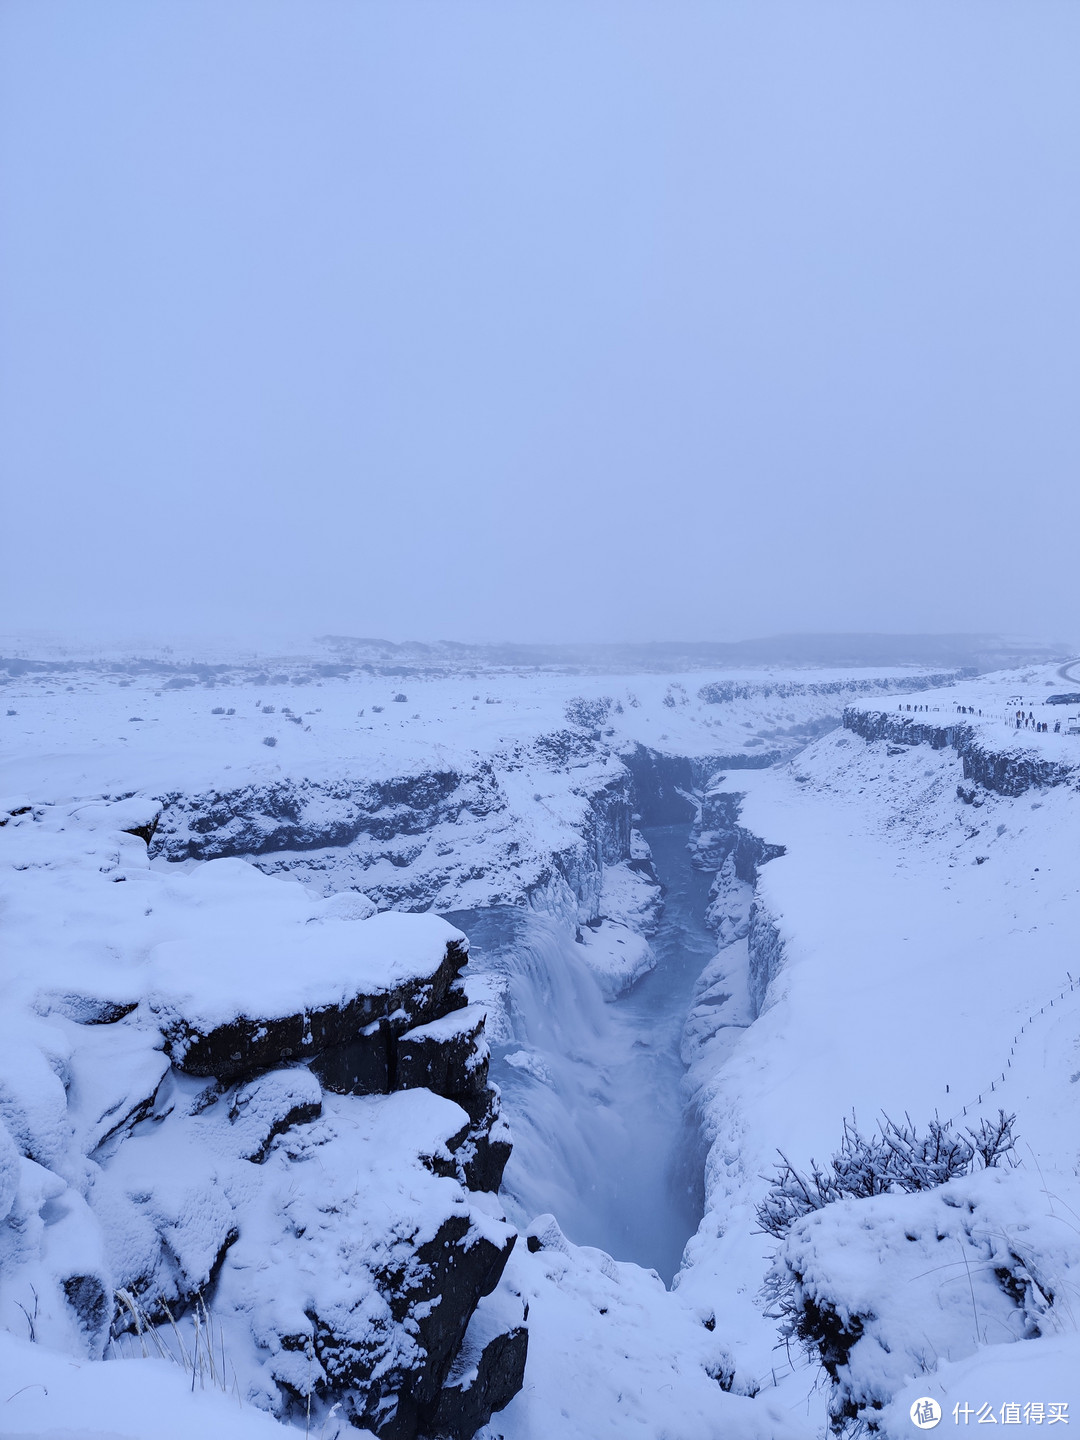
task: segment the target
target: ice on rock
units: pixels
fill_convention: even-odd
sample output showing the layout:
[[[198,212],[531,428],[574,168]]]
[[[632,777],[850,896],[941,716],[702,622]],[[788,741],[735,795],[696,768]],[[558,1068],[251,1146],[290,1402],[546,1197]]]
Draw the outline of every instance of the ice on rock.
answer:
[[[615,999],[629,990],[637,980],[655,966],[656,961],[648,941],[641,935],[623,925],[616,924],[608,919],[581,927],[582,958],[599,983],[606,998]]]

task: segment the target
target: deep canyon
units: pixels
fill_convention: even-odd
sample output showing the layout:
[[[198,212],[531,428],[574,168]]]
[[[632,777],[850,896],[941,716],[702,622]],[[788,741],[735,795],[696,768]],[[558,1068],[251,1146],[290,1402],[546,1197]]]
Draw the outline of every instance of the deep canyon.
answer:
[[[28,964],[12,973],[0,1106],[10,1144],[0,1310],[10,1341],[88,1355],[120,1382],[152,1337],[199,1389],[233,1388],[257,1424],[369,1430],[383,1440],[642,1434],[775,1440],[863,1422],[885,1434],[916,1363],[883,1319],[888,1380],[870,1355],[881,1302],[867,1299],[813,1405],[814,1330],[780,1350],[762,1284],[799,1297],[805,1314],[846,1315],[851,1301],[814,1226],[777,1250],[754,1224],[779,1149],[803,1166],[834,1151],[845,1114],[947,1113],[953,1093],[996,1096],[975,1045],[946,1037],[947,1015],[971,1004],[963,952],[987,914],[987,865],[1016,845],[999,896],[1030,870],[1028,992],[1003,979],[980,1013],[1000,1073],[1016,1088],[1023,1064],[1009,1005],[1040,1009],[1056,981],[1068,896],[1052,899],[1054,835],[1068,830],[1076,762],[1059,736],[1040,753],[1008,732],[998,711],[1016,683],[934,673],[636,676],[217,674],[170,687],[159,675],[74,669],[62,690],[55,674],[14,677],[8,720],[24,751],[5,771],[6,914]],[[1024,1284],[1011,1278],[976,1302],[1026,1338],[1050,1332]],[[1073,1261],[1046,1240],[1043,1290],[1055,1294]],[[909,991],[922,966],[941,1004],[920,1021]],[[1057,1164],[1049,1127],[1027,1119],[1044,1167]],[[959,1365],[972,1351],[950,1330],[939,1345]],[[909,1052],[912,1025],[941,1035]],[[970,1202],[1010,1211],[995,1189]]]

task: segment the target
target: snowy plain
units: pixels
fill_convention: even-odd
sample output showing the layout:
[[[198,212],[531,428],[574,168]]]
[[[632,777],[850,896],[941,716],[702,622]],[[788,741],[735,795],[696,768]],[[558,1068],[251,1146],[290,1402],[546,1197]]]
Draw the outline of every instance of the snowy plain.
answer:
[[[1064,685],[1050,668],[925,688],[928,677],[909,671],[645,675],[476,674],[323,676],[283,665],[279,675],[236,670],[208,685],[118,669],[14,676],[4,688],[5,913],[12,964],[6,971],[3,1116],[46,1207],[70,1196],[68,1228],[103,1275],[113,1263],[88,1211],[94,1186],[137,1192],[139,1128],[99,1149],[127,1099],[164,1080],[160,1016],[197,1005],[202,1023],[243,1006],[249,979],[266,1012],[276,984],[288,1009],[290,924],[320,996],[367,927],[406,922],[392,963],[405,966],[432,915],[520,915],[516,938],[475,929],[468,998],[488,1009],[488,1035],[516,1144],[498,1207],[460,1197],[481,1228],[511,1221],[521,1233],[500,1288],[529,1302],[530,1349],[524,1387],[483,1433],[514,1440],[601,1435],[806,1437],[822,1433],[829,1383],[815,1358],[781,1345],[760,1296],[774,1246],[753,1219],[778,1147],[801,1167],[835,1150],[845,1115],[870,1128],[880,1113],[970,1122],[1002,1105],[1017,1112],[1019,1169],[1005,1174],[991,1224],[1054,1280],[1037,1338],[1007,1328],[1016,1304],[994,1282],[956,1306],[956,1289],[986,1237],[950,1238],[941,1287],[888,1309],[899,1274],[889,1248],[906,1221],[880,1216],[880,1242],[858,1267],[861,1292],[836,1259],[862,1215],[799,1236],[804,1263],[840,1308],[883,1315],[892,1369],[863,1350],[851,1358],[882,1434],[911,1434],[907,1394],[968,1395],[973,1402],[1071,1401],[1076,1419],[1077,1111],[1080,892],[1074,876],[1080,736],[1018,732],[1008,717]],[[639,1069],[625,1067],[650,1039],[649,969],[666,943],[652,856],[640,831],[671,816],[640,817],[642,752],[667,767],[663,804],[683,804],[690,857],[708,861],[710,814],[735,814],[740,832],[784,851],[740,879],[732,855],[712,887],[715,942],[692,961],[686,1017],[651,1055],[681,1044],[687,1072],[668,1058],[660,1125],[683,1110],[701,1130],[704,1214],[673,1287],[630,1258],[619,1229],[648,1186],[613,1203],[610,1172],[633,1154],[633,1113],[643,1116],[635,1164],[650,1169]],[[14,1433],[155,1435],[143,1390],[176,1388],[158,1360],[89,1361],[85,1336],[61,1300],[38,1311],[33,1362],[82,1417],[22,1390]],[[223,1156],[202,1189],[149,1205],[177,1233],[220,1187],[245,1186],[246,1224],[215,1290],[246,1426],[276,1428],[249,1319],[264,1301],[239,1289],[232,1262],[273,1243],[274,1167],[295,1176],[303,1144],[279,1136],[255,1181],[226,1178]],[[1007,794],[972,784],[952,744],[863,738],[838,724],[843,708],[973,731],[988,754],[1057,764],[1061,781]],[[28,1375],[26,1297],[0,1270],[5,1377]],[[338,1126],[330,1152],[355,1173],[369,1100],[344,1098],[313,1124]],[[133,1018],[88,1027],[72,1005],[117,999],[116,977],[135,974]],[[45,1243],[19,1261],[55,1283],[72,1256],[47,1261]],[[405,1127],[422,1149],[424,1125],[447,1126],[450,1102],[437,1098],[436,1113]],[[172,1147],[194,1146],[205,1172],[208,1141],[182,1135],[172,1118]],[[206,1393],[198,1423],[211,1435],[223,1398]],[[135,830],[165,806],[150,852]]]

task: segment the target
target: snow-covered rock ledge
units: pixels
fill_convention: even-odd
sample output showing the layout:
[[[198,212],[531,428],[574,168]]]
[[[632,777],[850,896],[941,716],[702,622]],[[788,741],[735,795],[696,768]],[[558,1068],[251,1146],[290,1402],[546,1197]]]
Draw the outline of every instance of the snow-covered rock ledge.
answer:
[[[451,766],[435,756],[379,756],[376,774],[355,773],[350,766],[336,767],[330,776],[295,774],[244,783],[157,791],[160,815],[152,830],[151,855],[172,862],[238,857],[251,861],[267,874],[294,875],[322,894],[359,887],[382,909],[443,912],[494,904],[530,904],[576,921],[598,918],[605,867],[625,862],[630,853],[631,776],[618,759],[584,733],[564,727],[484,755],[468,753]]]
[[[896,745],[912,746],[925,744],[936,750],[951,748],[962,760],[964,778],[1003,796],[1016,797],[1031,789],[1076,783],[1080,776],[1080,764],[1044,757],[1020,739],[1022,732],[991,737],[987,728],[962,720],[947,724],[922,721],[903,713],[848,707],[843,713],[843,727],[869,742],[886,741]]]
[[[309,1415],[322,1426],[332,1411],[388,1440],[435,1434],[467,1440],[521,1385],[527,1340],[522,1299],[500,1279],[516,1238],[494,1198],[511,1147],[488,1072],[483,1010],[466,1006],[459,974],[467,959],[466,937],[436,916],[381,913],[355,894],[323,900],[235,859],[208,862],[186,874],[150,869],[144,840],[127,832],[130,804],[80,817],[77,806],[9,806],[0,834],[0,888],[11,954],[0,1000],[0,1326],[83,1362],[138,1355],[158,1328],[204,1382],[198,1344],[215,1335],[214,1382],[282,1418]]]

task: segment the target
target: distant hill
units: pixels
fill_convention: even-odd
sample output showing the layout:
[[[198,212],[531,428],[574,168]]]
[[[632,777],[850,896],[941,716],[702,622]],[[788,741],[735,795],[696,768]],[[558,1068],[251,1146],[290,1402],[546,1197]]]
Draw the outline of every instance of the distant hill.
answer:
[[[1011,639],[993,634],[914,635],[842,634],[794,634],[725,642],[674,641],[600,644],[510,644],[467,645],[455,642],[396,642],[340,636],[321,636],[318,643],[349,663],[534,667],[663,671],[703,668],[783,665],[844,668],[867,666],[911,665],[988,670],[1067,658],[1076,651],[1066,643]]]
[[[0,677],[33,674],[59,675],[83,669],[173,676],[172,683],[210,683],[241,672],[260,680],[305,674],[314,679],[361,670],[389,675],[428,674],[508,669],[592,673],[671,673],[698,670],[773,668],[850,669],[915,666],[937,670],[987,671],[1064,660],[1078,653],[1067,643],[1005,637],[991,634],[918,635],[840,634],[792,634],[736,641],[671,641],[595,644],[555,644],[394,641],[343,635],[324,635],[312,640],[247,647],[226,640],[97,645],[7,636],[0,639]]]

